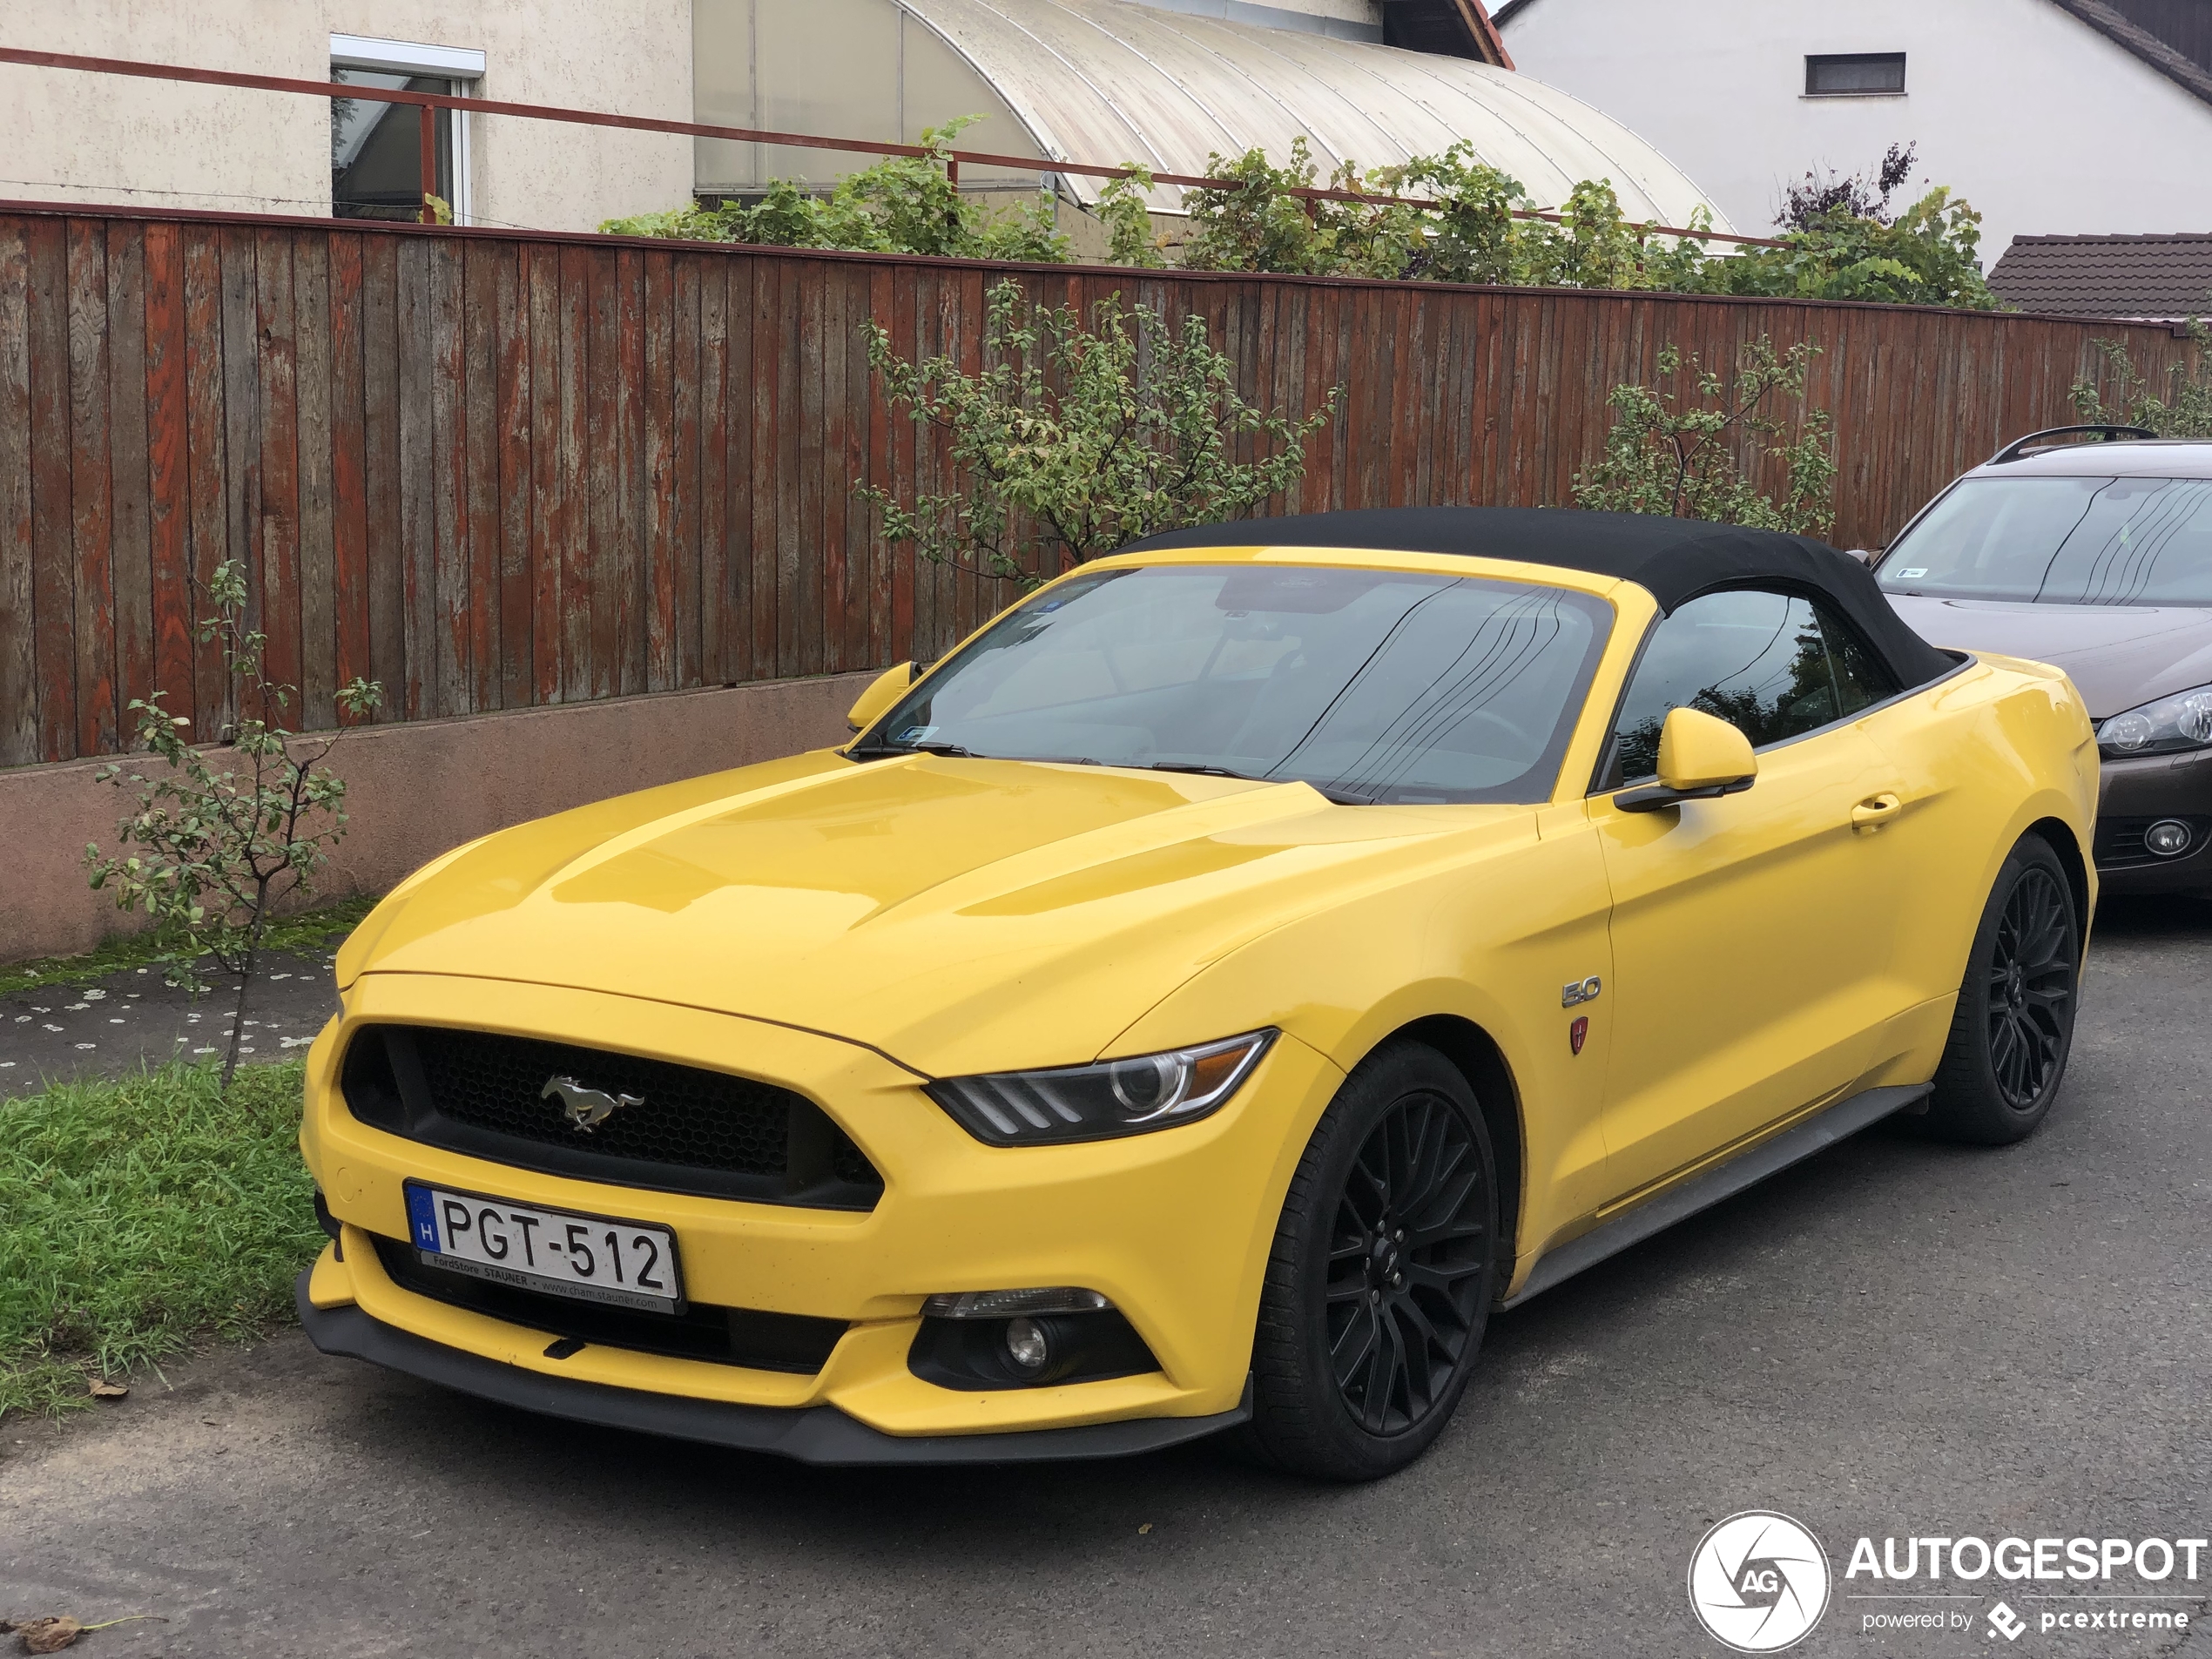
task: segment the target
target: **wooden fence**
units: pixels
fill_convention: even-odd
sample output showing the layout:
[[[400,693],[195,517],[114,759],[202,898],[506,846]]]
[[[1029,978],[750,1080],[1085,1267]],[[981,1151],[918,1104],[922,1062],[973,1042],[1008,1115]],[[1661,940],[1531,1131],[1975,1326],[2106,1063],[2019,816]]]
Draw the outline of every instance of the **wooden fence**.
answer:
[[[300,688],[302,725],[331,725],[335,688],[359,674],[386,684],[386,718],[414,719],[861,668],[935,653],[1011,597],[1002,587],[886,549],[853,488],[900,468],[937,482],[932,446],[873,397],[861,325],[881,320],[902,353],[974,352],[991,268],[968,263],[432,228],[0,206],[0,766],[116,752],[131,740],[130,700],[158,690],[210,736],[224,718],[218,661],[195,632],[196,590],[226,558],[245,562],[274,676]],[[1082,306],[1116,291],[1173,315],[1204,313],[1256,401],[1312,408],[1343,384],[1343,418],[1313,448],[1296,510],[1400,503],[1562,503],[1604,440],[1612,387],[1644,377],[1668,341],[1716,363],[1757,336],[1818,343],[1811,399],[1835,417],[1842,544],[1878,544],[1938,488],[2014,434],[2069,419],[2068,386],[2099,366],[2093,341],[2118,335],[2153,370],[2187,349],[2167,328],[1851,305],[1015,266],[1034,298]]]

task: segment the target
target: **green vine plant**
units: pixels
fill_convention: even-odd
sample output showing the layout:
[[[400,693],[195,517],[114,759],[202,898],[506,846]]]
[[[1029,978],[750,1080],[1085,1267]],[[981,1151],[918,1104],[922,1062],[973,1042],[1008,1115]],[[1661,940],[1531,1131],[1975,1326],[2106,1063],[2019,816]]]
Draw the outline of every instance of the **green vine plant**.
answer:
[[[1674,231],[1629,218],[1610,180],[1581,180],[1549,218],[1530,217],[1537,204],[1519,181],[1478,159],[1470,143],[1366,173],[1348,159],[1326,178],[1325,188],[1396,200],[1353,200],[1299,193],[1324,187],[1321,166],[1301,136],[1279,165],[1262,149],[1209,156],[1208,172],[1221,185],[1184,190],[1188,233],[1173,243],[1157,233],[1148,203],[1156,177],[1141,165],[1103,185],[1089,213],[1106,234],[1105,262],[1115,266],[1590,288],[1869,300],[1979,309],[2003,308],[1979,268],[1979,213],[1940,186],[1892,218],[1887,204],[1912,157],[1895,145],[1874,184],[1796,189],[1776,246],[1713,246],[1710,214],[1701,206]],[[1069,263],[1073,256],[1051,195],[995,213],[961,192],[950,176],[954,142],[976,116],[925,131],[927,156],[892,158],[843,179],[827,193],[788,179],[772,180],[758,200],[607,220],[600,229],[613,233],[1028,262]]]
[[[2188,358],[2168,366],[2163,397],[2154,392],[2150,381],[2138,370],[2123,341],[2101,338],[2094,342],[2116,392],[2108,402],[2096,381],[2084,377],[2073,385],[2070,398],[2082,422],[2141,427],[2166,438],[2212,438],[2212,328],[2201,318],[2191,318],[2185,326],[2191,347]]]
[[[1657,381],[1675,383],[1662,391],[1640,384],[1619,384],[1608,397],[1615,416],[1601,460],[1575,483],[1575,505],[1589,509],[1675,516],[1824,537],[1833,523],[1836,466],[1829,415],[1804,406],[1808,367],[1818,347],[1802,341],[1779,354],[1765,336],[1740,348],[1730,374],[1703,366],[1694,354],[1686,359],[1694,389],[1686,400],[1679,386],[1686,360],[1670,342],[1656,354]],[[1743,475],[1738,459],[1747,446],[1778,466],[1786,482],[1777,501]],[[1794,417],[1777,412],[1782,405],[1795,405]]]
[[[271,682],[264,671],[266,635],[246,628],[247,589],[240,565],[225,562],[206,589],[212,608],[199,625],[201,641],[217,644],[236,718],[221,744],[195,746],[189,718],[167,711],[162,691],[131,702],[138,747],[166,767],[158,772],[119,761],[100,768],[96,778],[124,792],[131,806],[117,826],[120,850],[111,857],[89,843],[85,855],[93,889],[111,891],[119,909],[151,918],[165,979],[199,997],[211,988],[202,967],[209,959],[238,983],[220,1084],[227,1091],[238,1062],[253,970],[271,919],[278,908],[305,895],[346,828],[345,782],[322,765],[343,732],[304,740],[281,723],[295,688]],[[368,716],[383,702],[381,685],[357,677],[336,693],[337,706],[354,719]]]
[[[1132,540],[1167,529],[1243,516],[1296,486],[1304,475],[1305,443],[1333,421],[1341,387],[1312,414],[1263,409],[1238,394],[1233,361],[1215,348],[1204,318],[1191,314],[1176,324],[1143,305],[1126,312],[1117,293],[1096,304],[1087,320],[1070,307],[1034,307],[1009,279],[989,290],[978,373],[968,374],[950,356],[907,361],[880,323],[868,324],[868,355],[880,395],[926,433],[940,434],[953,488],[944,495],[922,492],[914,478],[856,487],[855,496],[873,504],[887,542],[912,544],[922,558],[994,579],[1031,586]]]
[[[1053,196],[1041,192],[1030,202],[995,212],[961,192],[952,173],[950,152],[962,131],[983,117],[968,115],[922,132],[925,157],[893,156],[842,179],[826,194],[789,179],[772,179],[758,202],[728,202],[711,208],[691,205],[665,212],[604,221],[602,233],[774,246],[981,259],[1008,262],[1068,263],[1069,239],[1055,228],[1056,206]]]

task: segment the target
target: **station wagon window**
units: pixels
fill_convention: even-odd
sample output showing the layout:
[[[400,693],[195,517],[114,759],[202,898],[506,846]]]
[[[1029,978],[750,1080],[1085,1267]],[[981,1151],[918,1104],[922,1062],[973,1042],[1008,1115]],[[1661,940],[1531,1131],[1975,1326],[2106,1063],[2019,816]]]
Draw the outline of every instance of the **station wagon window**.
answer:
[[[1746,588],[1714,593],[1689,601],[1662,621],[1651,635],[1635,672],[1616,725],[1612,787],[1656,776],[1660,734],[1668,713],[1676,707],[1694,707],[1737,725],[1757,748],[1782,742],[1844,718],[1896,691],[1885,669],[1850,629],[1825,607],[1801,596]]]
[[[849,752],[860,759],[911,751],[1216,773],[1310,784],[1352,804],[1547,800],[1611,623],[1611,608],[1595,597],[1541,585],[1386,570],[1304,566],[1180,564],[1095,570],[1046,590],[1004,617],[923,683]]]
[[[1887,591],[1901,595],[2079,605],[2212,605],[2212,480],[2148,476],[1972,477],[1960,482],[1894,543],[1878,568],[1878,580]]]

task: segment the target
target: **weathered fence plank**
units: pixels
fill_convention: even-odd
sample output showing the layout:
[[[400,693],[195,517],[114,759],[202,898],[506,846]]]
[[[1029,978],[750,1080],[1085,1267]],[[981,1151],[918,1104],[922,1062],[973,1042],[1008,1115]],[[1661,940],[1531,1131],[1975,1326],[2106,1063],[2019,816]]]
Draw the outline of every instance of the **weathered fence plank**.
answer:
[[[306,725],[337,720],[334,691],[358,674],[386,683],[385,719],[418,718],[856,668],[939,652],[1011,596],[1002,585],[885,547],[854,486],[900,478],[938,492],[951,482],[941,442],[874,396],[865,328],[880,323],[902,357],[947,354],[974,369],[993,269],[954,262],[459,230],[11,207],[0,212],[0,766],[110,752],[131,739],[128,701],[158,689],[208,737],[227,719],[218,658],[195,637],[215,566],[241,562],[273,671],[298,685]],[[1759,338],[1818,346],[1808,387],[1836,429],[1839,544],[1878,544],[1949,478],[2013,435],[2070,419],[2069,387],[2105,372],[2094,342],[2116,338],[2155,376],[2191,348],[2161,327],[1807,302],[1014,267],[1032,300],[1087,310],[1109,295],[1207,323],[1251,399],[1311,410],[1341,386],[1340,419],[1311,443],[1306,475],[1274,511],[1403,503],[1562,503],[1602,448],[1615,385],[1649,378],[1664,346],[1716,366]]]

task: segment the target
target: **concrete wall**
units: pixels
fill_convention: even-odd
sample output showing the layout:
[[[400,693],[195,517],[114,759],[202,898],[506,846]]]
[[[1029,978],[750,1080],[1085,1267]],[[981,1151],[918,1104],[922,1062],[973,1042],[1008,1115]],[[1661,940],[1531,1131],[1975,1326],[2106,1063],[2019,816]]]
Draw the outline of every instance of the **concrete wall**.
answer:
[[[346,735],[329,764],[347,783],[348,833],[317,887],[324,898],[383,890],[439,853],[489,832],[604,797],[843,741],[845,712],[873,678],[873,671],[366,729]],[[112,851],[124,797],[94,777],[103,763],[87,760],[0,771],[0,841],[9,872],[0,885],[0,962],[88,949],[106,935],[139,925],[89,887],[82,858],[88,841]]]
[[[1892,142],[1918,142],[1920,165],[1912,185],[1947,184],[1982,212],[1985,269],[2018,233],[2193,232],[2212,225],[2212,107],[2047,0],[1525,0],[1500,26],[1520,71],[1588,101],[1649,139],[1723,206],[1739,229],[1757,235],[1771,224],[1783,187],[1817,164],[1851,173],[1870,168]],[[1900,97],[1804,98],[1806,54],[1902,51],[1907,53],[1906,91]]]
[[[11,46],[318,80],[328,78],[332,31],[484,51],[488,62],[476,96],[678,119],[691,118],[690,0],[480,0],[459,6],[427,0],[233,0],[186,6],[173,0],[9,0],[0,10],[0,40]],[[327,213],[330,199],[328,104],[309,98],[0,65],[0,198],[294,214]],[[604,219],[671,205],[688,196],[692,168],[689,138],[479,116],[471,118],[473,221],[560,231],[591,231]]]

